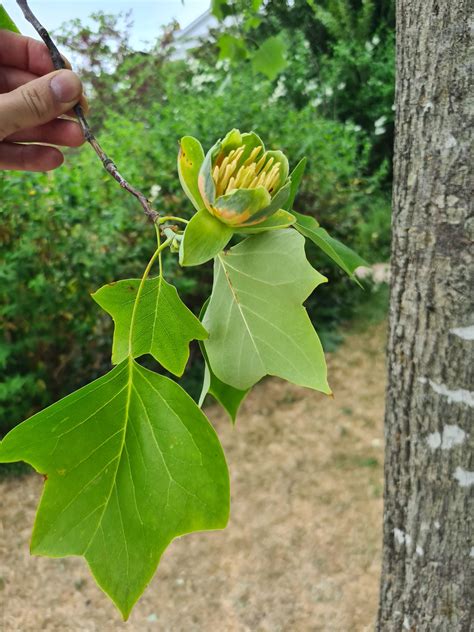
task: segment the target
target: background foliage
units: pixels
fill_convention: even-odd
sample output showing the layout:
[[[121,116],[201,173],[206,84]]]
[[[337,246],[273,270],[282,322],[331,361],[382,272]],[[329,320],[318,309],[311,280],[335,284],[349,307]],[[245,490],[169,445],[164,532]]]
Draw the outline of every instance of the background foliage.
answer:
[[[310,162],[295,209],[314,215],[323,226],[373,263],[386,260],[389,253],[389,212],[393,87],[393,3],[382,0],[328,0],[321,2],[269,0],[256,12],[247,4],[220,2],[221,10],[241,15],[236,26],[224,27],[185,60],[172,60],[174,25],[165,30],[152,51],[138,54],[129,48],[126,20],[97,13],[93,29],[74,22],[61,30],[62,44],[77,52],[92,105],[92,121],[104,146],[130,181],[153,197],[157,210],[189,217],[192,210],[180,189],[176,170],[177,140],[187,133],[201,139],[205,149],[232,127],[257,131],[269,146],[280,147],[295,163],[306,154]],[[0,173],[1,226],[0,305],[0,435],[32,413],[109,369],[112,324],[88,295],[106,282],[139,275],[154,246],[154,232],[141,216],[138,205],[102,171],[93,152],[87,147],[69,152],[65,167],[51,174]],[[331,280],[309,301],[310,313],[327,344],[340,321],[348,319],[367,297],[345,276],[309,247],[308,254],[317,268]],[[188,306],[197,313],[210,292],[211,265],[185,277],[174,259],[166,259],[167,279],[175,284]],[[284,40],[284,65],[271,79],[253,61],[253,53],[273,36]],[[194,364],[189,381],[201,380],[201,367]]]

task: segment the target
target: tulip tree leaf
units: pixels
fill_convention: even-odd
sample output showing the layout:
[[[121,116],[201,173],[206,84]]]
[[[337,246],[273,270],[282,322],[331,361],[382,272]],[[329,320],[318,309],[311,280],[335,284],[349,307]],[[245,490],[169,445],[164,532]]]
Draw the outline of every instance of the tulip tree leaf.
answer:
[[[265,40],[253,55],[252,62],[253,71],[262,73],[272,80],[276,78],[287,66],[287,62],[286,55],[287,47],[285,42],[281,36],[272,36]]]
[[[227,0],[211,0],[211,12],[214,16],[220,20],[224,19],[224,12],[223,7],[225,7]]]
[[[359,255],[339,241],[331,237],[326,230],[319,226],[315,218],[292,211],[297,219],[295,227],[301,234],[308,238],[317,246],[354,280],[360,285],[358,281],[354,276],[354,271],[357,267],[369,265]]]
[[[234,424],[235,423],[238,411],[243,401],[251,389],[241,390],[237,389],[229,385],[224,383],[215,376],[210,368],[208,359],[204,345],[200,341],[199,344],[204,360],[204,376],[202,389],[199,401],[199,406],[202,407],[205,399],[208,394],[212,396],[226,411]],[[208,299],[201,310],[200,318],[202,319],[210,299]]]
[[[3,6],[3,4],[0,4],[0,29],[8,30],[16,33],[20,33],[20,32],[13,20],[10,17]]]
[[[192,266],[204,263],[215,257],[228,243],[232,237],[233,233],[232,228],[222,223],[205,209],[203,209],[194,215],[187,226],[180,247],[180,264],[183,266]]]
[[[303,157],[299,162],[290,175],[291,186],[290,189],[290,194],[287,201],[283,206],[283,208],[291,212],[292,211],[294,202],[306,168],[307,163],[307,159]]]
[[[32,417],[11,431],[0,444],[0,462],[25,461],[47,477],[32,536],[31,549],[33,554],[60,557],[72,555],[85,557],[98,584],[111,598],[126,618],[152,577],[164,550],[175,537],[195,531],[224,528],[228,520],[229,504],[229,485],[228,472],[221,446],[211,425],[192,399],[173,381],[143,368],[129,358],[109,373]]]
[[[241,390],[224,383],[215,376],[210,368],[204,346],[200,344],[205,361],[203,385],[199,401],[199,407],[203,405],[206,395],[211,395],[226,411],[234,424],[236,420],[239,408],[249,392],[250,389]]]
[[[204,160],[204,153],[200,142],[196,139],[190,136],[186,136],[181,139],[180,144],[180,150],[178,156],[178,171],[180,182],[186,194],[198,211],[205,206],[198,186],[198,177],[201,166]]]
[[[91,296],[113,319],[115,324],[112,355],[112,364],[119,364],[130,354],[134,359],[149,353],[167,370],[180,377],[183,373],[189,356],[189,342],[195,339],[201,340],[207,337],[207,333],[200,322],[184,304],[179,297],[176,288],[165,281],[163,276],[145,281],[135,312],[132,325],[132,317],[136,302],[140,280],[134,279],[121,281],[104,286]]]
[[[280,209],[263,222],[260,223],[253,226],[243,227],[237,227],[236,231],[246,234],[255,234],[270,230],[276,230],[286,228],[292,225],[296,222],[296,217],[287,211]]]
[[[217,44],[219,48],[219,59],[229,59],[233,61],[241,60],[247,58],[247,50],[243,40],[227,33],[223,33],[217,40]]]
[[[228,0],[211,0],[211,12],[214,16],[220,20],[222,20],[227,16],[233,14],[233,10],[232,3]],[[257,12],[262,4],[263,0],[251,0],[248,7],[247,6],[246,11],[250,12]]]
[[[275,375],[291,382],[327,393],[331,392],[327,382],[327,370],[322,346],[302,303],[318,285],[328,280],[312,268],[305,256],[304,238],[291,228],[251,236],[228,251],[217,256],[215,261],[213,290],[203,321],[209,337],[204,344],[212,371],[221,381],[240,390],[248,389],[266,374]]]
[[[253,11],[258,11],[260,8],[263,2],[263,0],[252,0],[251,5]]]

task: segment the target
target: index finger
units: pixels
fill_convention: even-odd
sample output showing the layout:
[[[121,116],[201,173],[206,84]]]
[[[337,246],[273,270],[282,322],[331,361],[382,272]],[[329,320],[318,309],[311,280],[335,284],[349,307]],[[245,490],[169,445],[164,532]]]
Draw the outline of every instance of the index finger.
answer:
[[[28,71],[39,76],[52,72],[54,68],[48,49],[45,44],[34,39],[23,35],[4,30],[0,30],[0,66],[12,67]],[[71,65],[65,60],[67,69]]]

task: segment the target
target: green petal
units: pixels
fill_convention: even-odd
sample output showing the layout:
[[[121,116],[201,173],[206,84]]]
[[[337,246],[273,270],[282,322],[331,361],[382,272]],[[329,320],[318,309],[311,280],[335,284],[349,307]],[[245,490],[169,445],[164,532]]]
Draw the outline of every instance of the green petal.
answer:
[[[212,176],[212,164],[220,148],[220,140],[208,151],[201,166],[198,177],[198,187],[206,208],[210,209],[210,205],[214,204],[216,196],[216,188],[214,180]]]
[[[261,156],[265,148],[263,142],[257,134],[253,132],[242,134],[242,140],[241,145],[245,146],[244,152],[239,162],[240,165],[247,160],[253,150],[258,146],[262,146],[262,152],[259,153],[256,159],[257,161]]]
[[[282,209],[281,209],[272,214],[269,218],[262,222],[253,226],[241,227],[236,228],[236,231],[246,234],[253,234],[271,230],[287,228],[296,222],[296,217],[290,213]]]
[[[263,208],[254,214],[248,222],[245,222],[249,225],[254,225],[256,221],[261,220],[264,218],[268,218],[278,211],[279,209],[283,208],[286,201],[290,193],[291,182],[290,184],[289,180],[286,185],[280,189],[276,195],[272,198],[271,202],[268,206]]]
[[[218,156],[223,152],[227,154],[234,149],[241,146],[242,142],[242,136],[239,130],[233,129],[225,136],[223,140],[219,139],[210,149],[207,153],[205,157],[199,173],[198,180],[199,190],[204,201],[204,206],[210,210],[210,206],[214,204],[216,197],[216,186],[212,174],[213,166]]]
[[[269,206],[271,202],[271,196],[264,187],[260,186],[254,189],[238,189],[229,194],[219,197],[214,206],[213,213],[223,222],[231,226],[235,226],[240,225],[248,221],[261,210]]]
[[[215,257],[219,252],[223,250],[233,235],[233,230],[228,226],[224,224],[214,217],[205,209],[204,209],[195,214],[187,226],[180,247],[179,259],[182,266],[192,266],[204,263]]]
[[[180,150],[178,156],[178,170],[180,182],[186,194],[193,204],[197,211],[201,209],[205,206],[198,186],[198,177],[200,169],[204,160],[204,152],[199,141],[191,136],[184,136],[180,142]]]
[[[220,143],[220,150],[227,154],[234,149],[236,149],[242,145],[242,134],[238,129],[234,129],[227,133],[227,134],[224,138]]]

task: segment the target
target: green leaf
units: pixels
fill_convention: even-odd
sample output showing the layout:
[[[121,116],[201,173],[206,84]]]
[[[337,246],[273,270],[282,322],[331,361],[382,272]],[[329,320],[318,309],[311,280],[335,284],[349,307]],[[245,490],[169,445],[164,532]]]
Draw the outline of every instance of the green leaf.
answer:
[[[201,340],[207,337],[207,333],[200,322],[182,302],[175,287],[169,284],[161,277],[145,280],[138,304],[136,304],[137,294],[140,283],[138,279],[124,280],[103,286],[91,296],[113,319],[115,324],[112,355],[112,362],[117,365],[129,355],[136,358],[149,353],[167,370],[180,377],[183,373],[189,356],[189,344],[191,340],[197,339]]]
[[[290,194],[288,199],[283,208],[291,212],[292,211],[294,202],[302,179],[306,168],[307,160],[305,156],[304,158],[299,161],[299,162],[290,175],[291,186],[290,190]]]
[[[204,160],[204,153],[200,142],[196,139],[190,136],[184,136],[180,142],[180,150],[178,156],[178,171],[180,182],[186,194],[198,211],[205,206],[198,185],[198,177],[201,166]]]
[[[262,73],[272,80],[276,78],[285,68],[287,65],[286,52],[287,48],[285,43],[281,36],[272,36],[264,41],[252,57],[252,66],[254,71]]]
[[[250,390],[251,389],[240,390],[224,383],[215,376],[210,368],[208,361],[206,359],[204,370],[204,377],[202,389],[198,406],[202,407],[205,398],[207,394],[211,395],[224,409],[228,414],[233,424],[235,424],[238,412],[240,407]],[[199,344],[205,355],[205,351],[203,345]]]
[[[262,23],[263,19],[257,16],[259,15],[250,15],[249,17],[244,20],[242,24],[244,32],[247,33],[252,30],[258,28]]]
[[[0,5],[0,29],[8,30],[13,32],[20,33],[20,32],[16,25],[10,17],[4,8],[2,3]]]
[[[222,381],[240,390],[248,389],[266,374],[275,375],[294,383],[327,393],[331,392],[327,382],[327,370],[322,346],[302,303],[318,285],[328,280],[312,268],[305,256],[304,238],[292,229],[288,229],[251,236],[228,251],[216,256],[214,284],[211,297],[203,322],[210,336],[204,343],[212,371]]]
[[[199,401],[199,406],[202,407],[207,394],[212,396],[215,400],[219,402],[231,418],[232,423],[235,423],[238,411],[243,401],[247,395],[250,389],[242,390],[237,389],[229,385],[224,383],[216,377],[210,368],[209,362],[205,348],[201,341],[199,344],[204,360],[204,376],[202,389]],[[201,310],[200,319],[202,319],[210,299],[208,299]]]
[[[244,60],[247,56],[247,50],[243,40],[227,33],[223,33],[217,40],[217,44],[219,48],[219,59],[229,59],[233,61]]]
[[[212,14],[220,20],[222,20],[229,15],[235,15],[236,9],[233,2],[229,2],[229,0],[211,0],[211,10]],[[263,0],[251,0],[248,7],[244,5],[243,12],[245,15],[251,12],[257,12],[262,4]]]
[[[287,228],[296,222],[296,217],[284,210],[280,209],[263,222],[262,223],[247,227],[237,227],[235,231],[246,234],[255,234],[270,230],[275,230]]]
[[[205,352],[204,345],[200,344],[205,360],[204,365],[204,377],[201,394],[199,401],[199,407],[203,406],[206,395],[211,395],[219,403],[229,416],[234,425],[236,421],[240,406],[249,393],[250,389],[246,389],[242,391],[228,384],[224,384],[219,378],[215,376],[210,367]]]
[[[226,5],[226,0],[211,0],[211,11],[214,16],[219,20],[222,20],[224,17],[223,7]]]
[[[203,209],[194,215],[187,226],[181,244],[179,257],[181,266],[190,266],[199,265],[208,261],[215,257],[228,243],[232,237],[234,231],[230,227],[222,223],[205,209]]]
[[[190,397],[173,381],[145,369],[129,358],[104,376],[34,416],[11,431],[0,444],[0,462],[25,461],[47,477],[32,536],[31,549],[33,554],[60,557],[73,555],[85,557],[98,584],[111,598],[126,618],[152,577],[164,550],[175,537],[195,531],[224,528],[228,520],[229,504],[229,485],[228,472],[221,446],[211,425]]]
[[[325,229],[321,228],[315,218],[298,213],[294,211],[293,212],[297,219],[295,227],[300,233],[311,240],[316,245],[353,279],[360,285],[359,281],[354,276],[354,271],[357,267],[369,265],[358,254],[337,240],[331,237]]]

